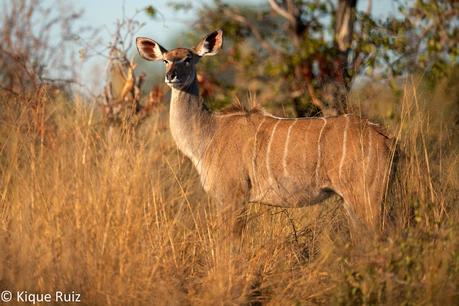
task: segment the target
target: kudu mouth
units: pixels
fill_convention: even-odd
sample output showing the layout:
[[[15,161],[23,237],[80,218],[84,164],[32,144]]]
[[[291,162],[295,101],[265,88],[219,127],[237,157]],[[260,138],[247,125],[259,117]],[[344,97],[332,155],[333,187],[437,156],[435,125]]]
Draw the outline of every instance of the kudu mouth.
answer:
[[[185,85],[185,83],[179,80],[180,81],[165,81],[166,85],[168,85],[170,87],[178,89],[183,88]]]
[[[190,75],[184,80],[180,79],[176,77],[175,78],[171,80],[167,78],[167,75],[165,78],[165,84],[171,87],[176,88],[178,89],[183,88],[189,85],[193,82],[196,77],[195,75]]]
[[[182,84],[183,82],[179,80],[175,80],[177,81],[165,81],[165,83],[169,85],[176,84]]]

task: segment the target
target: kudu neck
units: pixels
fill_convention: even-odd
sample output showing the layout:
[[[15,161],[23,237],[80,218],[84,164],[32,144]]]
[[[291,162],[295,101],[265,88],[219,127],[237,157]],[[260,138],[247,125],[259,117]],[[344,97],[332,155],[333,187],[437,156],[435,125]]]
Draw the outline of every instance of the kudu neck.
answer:
[[[172,88],[170,112],[170,126],[172,135],[179,149],[186,155],[196,164],[201,158],[213,131],[213,119],[211,114],[203,103],[199,95],[199,88],[196,76],[195,75],[193,82],[188,86],[180,89]]]
[[[172,88],[171,95],[171,115],[181,115],[183,120],[187,121],[190,119],[203,119],[211,115],[207,108],[200,97],[198,81],[195,75],[193,82],[187,86],[179,89]]]

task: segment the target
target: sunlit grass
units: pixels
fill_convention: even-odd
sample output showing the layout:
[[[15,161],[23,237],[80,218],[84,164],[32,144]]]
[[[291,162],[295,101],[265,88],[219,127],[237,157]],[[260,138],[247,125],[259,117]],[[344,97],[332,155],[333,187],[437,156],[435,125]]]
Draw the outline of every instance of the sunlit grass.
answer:
[[[0,290],[25,290],[32,292],[74,291],[81,293],[84,304],[101,305],[170,304],[241,304],[261,302],[276,305],[294,304],[355,305],[363,304],[452,305],[457,300],[459,267],[458,236],[458,143],[453,129],[456,109],[453,103],[455,98],[422,93],[415,82],[407,82],[399,105],[386,105],[397,112],[388,122],[391,133],[396,136],[403,152],[395,181],[386,204],[387,212],[386,235],[378,241],[364,239],[358,243],[351,241],[340,200],[335,198],[322,205],[300,209],[284,209],[255,205],[250,206],[248,226],[240,242],[232,240],[220,231],[222,227],[217,217],[217,206],[203,191],[191,163],[179,153],[169,134],[166,108],[162,107],[133,136],[119,136],[116,130],[109,133],[97,109],[78,98],[71,103],[46,96],[37,96],[46,107],[45,132],[41,132],[34,118],[37,109],[28,108],[22,97],[1,96],[0,155]],[[390,112],[376,113],[369,111],[372,116],[383,118]],[[432,110],[430,101],[437,101],[438,107]],[[234,252],[224,252],[230,243]]]

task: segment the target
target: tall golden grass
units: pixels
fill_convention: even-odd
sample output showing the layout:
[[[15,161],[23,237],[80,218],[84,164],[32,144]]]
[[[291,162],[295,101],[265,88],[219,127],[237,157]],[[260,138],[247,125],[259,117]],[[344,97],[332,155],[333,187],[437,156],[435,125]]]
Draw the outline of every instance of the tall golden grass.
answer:
[[[222,227],[217,218],[216,205],[203,191],[192,165],[177,150],[168,132],[167,107],[163,107],[133,135],[126,137],[107,137],[108,130],[96,108],[79,98],[68,101],[40,94],[31,99],[42,99],[44,122],[52,122],[53,132],[44,137],[35,124],[34,109],[27,107],[28,99],[1,93],[0,136],[0,290],[37,292],[72,291],[80,293],[83,304],[98,305],[212,305],[220,304],[322,305],[451,305],[458,301],[459,249],[458,207],[459,171],[457,124],[457,88],[453,90],[445,83],[432,91],[411,80],[405,85],[401,98],[381,99],[373,96],[367,101],[364,91],[352,97],[354,108],[374,118],[383,118],[402,149],[398,170],[386,202],[385,236],[379,240],[363,239],[357,243],[350,240],[347,223],[340,200],[336,197],[324,204],[302,209],[283,209],[254,205],[250,207],[248,227],[240,241],[233,241],[220,232]],[[232,244],[238,252],[221,252],[228,244]]]

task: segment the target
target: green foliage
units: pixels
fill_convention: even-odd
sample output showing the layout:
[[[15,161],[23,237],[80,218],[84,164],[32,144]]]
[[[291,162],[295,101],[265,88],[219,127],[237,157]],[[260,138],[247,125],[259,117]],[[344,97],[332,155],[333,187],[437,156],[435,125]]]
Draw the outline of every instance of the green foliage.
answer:
[[[356,260],[351,257],[342,257],[338,263],[343,272],[342,277],[337,280],[337,293],[335,297],[336,304],[343,305],[416,305],[424,304],[438,305],[441,300],[447,301],[452,297],[442,293],[454,286],[453,282],[456,275],[454,271],[454,262],[457,258],[457,251],[448,244],[452,238],[450,233],[443,233],[435,235],[418,229],[407,231],[402,237],[398,237],[391,241],[383,248],[377,246],[375,250],[368,251],[374,256],[361,261],[358,265]],[[444,273],[442,281],[434,285],[428,283],[440,273]],[[421,298],[426,291],[431,291],[430,301]],[[442,259],[439,259],[438,254],[439,250],[443,250]]]
[[[291,106],[296,104],[306,109],[311,97],[305,89],[305,82],[311,83],[320,95],[324,93],[319,90],[331,82],[348,89],[356,77],[365,75],[374,78],[386,78],[394,80],[399,76],[420,72],[436,79],[446,75],[451,65],[458,62],[458,50],[457,43],[459,36],[458,2],[451,0],[398,1],[398,12],[384,19],[378,18],[365,12],[356,11],[351,47],[345,52],[338,50],[335,35],[335,16],[337,9],[337,1],[302,0],[294,2],[299,12],[297,21],[299,25],[295,28],[284,18],[272,10],[268,3],[260,5],[227,4],[222,1],[215,0],[213,5],[203,7],[199,12],[196,23],[200,33],[205,33],[220,27],[224,31],[225,45],[225,56],[220,56],[209,64],[205,64],[203,74],[210,76],[225,96],[230,93],[245,97],[248,90],[257,93],[263,104],[278,110],[282,109],[285,115],[292,114]],[[268,82],[271,92],[263,93]],[[174,4],[177,9],[182,9],[177,0]],[[183,6],[189,8],[189,2],[183,2]],[[215,101],[220,105],[222,101]],[[395,85],[394,90],[399,90]]]
[[[428,0],[405,3],[399,3],[399,15],[389,17],[385,20],[376,20],[365,14],[360,14],[359,19],[364,30],[361,36],[355,37],[357,44],[357,50],[362,50],[364,55],[368,58],[370,66],[383,68],[382,77],[394,77],[409,73],[420,72],[429,74],[436,78],[444,76],[450,71],[450,65],[458,62],[458,56],[457,41],[459,37],[458,26],[459,20],[457,15],[458,5],[456,1],[436,1]]]
[[[145,6],[145,10],[144,8],[146,14],[151,17],[154,18],[157,16],[157,12],[156,8],[151,5],[146,7]]]
[[[179,10],[186,11],[190,10],[193,6],[191,1],[184,2],[176,1],[168,1],[168,5],[174,9],[178,11]]]

